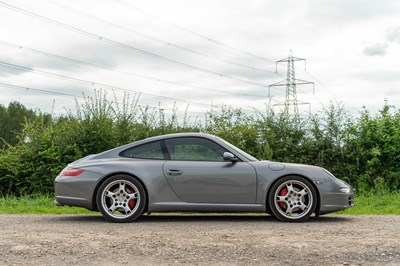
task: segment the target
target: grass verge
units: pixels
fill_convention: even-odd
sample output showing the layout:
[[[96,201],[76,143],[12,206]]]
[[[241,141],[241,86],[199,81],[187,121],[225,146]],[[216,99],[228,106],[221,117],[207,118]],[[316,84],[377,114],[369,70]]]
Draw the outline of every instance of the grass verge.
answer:
[[[380,215],[385,214],[400,215],[400,192],[396,193],[384,193],[368,194],[356,195],[355,200],[355,207],[353,208],[338,212],[338,214],[373,214]]]
[[[0,214],[91,214],[95,213],[82,208],[63,206],[65,207],[57,207],[54,202],[54,198],[51,196],[42,196],[32,196],[16,197],[10,196],[4,197],[0,197]],[[353,214],[357,215],[366,214],[385,215],[389,214],[394,215],[400,215],[400,193],[379,193],[375,194],[371,194],[357,195],[355,201],[355,207],[353,208],[338,212],[335,214]]]
[[[54,202],[54,197],[46,195],[41,195],[39,196],[30,196],[16,197],[12,196],[0,197],[0,214],[84,214],[95,213],[90,211],[83,208],[71,207],[66,206],[60,207],[56,206]]]

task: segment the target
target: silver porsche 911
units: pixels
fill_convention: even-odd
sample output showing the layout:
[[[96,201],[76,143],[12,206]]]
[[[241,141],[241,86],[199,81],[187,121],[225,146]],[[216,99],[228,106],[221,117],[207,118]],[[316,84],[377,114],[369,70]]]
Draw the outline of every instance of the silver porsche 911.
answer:
[[[314,212],[316,216],[352,207],[354,202],[354,189],[349,185],[321,167],[266,161],[260,161],[231,144],[216,136],[200,133],[183,133],[166,135],[149,138],[83,158],[68,165],[55,179],[56,204],[83,207],[91,210],[100,211],[107,220],[113,222],[132,222],[144,213],[157,212],[267,212],[281,221],[294,222],[306,221]]]

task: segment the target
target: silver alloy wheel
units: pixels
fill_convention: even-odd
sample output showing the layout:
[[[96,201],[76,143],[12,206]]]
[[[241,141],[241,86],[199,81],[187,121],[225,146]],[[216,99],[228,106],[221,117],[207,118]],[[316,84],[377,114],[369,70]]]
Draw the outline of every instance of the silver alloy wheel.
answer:
[[[304,183],[300,181],[296,180],[289,180],[284,182],[275,190],[274,199],[274,203],[275,207],[281,215],[288,219],[299,219],[306,215],[311,211],[312,213],[313,200],[314,202],[313,194],[308,186]]]
[[[106,186],[102,192],[101,199],[101,203],[104,210],[112,217],[118,219],[124,219],[131,216],[136,212],[139,207],[141,199],[140,194],[138,189],[132,182],[125,180],[115,180]]]

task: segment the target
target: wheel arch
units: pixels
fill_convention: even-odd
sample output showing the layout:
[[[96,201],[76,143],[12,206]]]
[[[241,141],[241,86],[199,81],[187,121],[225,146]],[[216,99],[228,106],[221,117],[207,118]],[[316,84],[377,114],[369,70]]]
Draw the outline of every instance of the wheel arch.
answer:
[[[146,194],[146,205],[144,209],[144,213],[147,212],[149,204],[149,199],[148,190],[144,182],[137,176],[131,173],[125,172],[113,172],[115,173],[111,173],[101,178],[99,182],[97,183],[95,188],[93,192],[92,198],[92,202],[93,210],[98,211],[99,211],[96,201],[96,197],[99,189],[100,187],[107,179],[117,175],[126,175],[136,179],[139,183],[140,182],[144,189]]]
[[[308,181],[312,185],[316,192],[317,198],[317,204],[314,213],[317,215],[319,215],[320,208],[321,204],[321,200],[320,193],[314,182],[309,178],[306,176],[298,174],[286,174],[284,175],[279,177],[274,180],[269,186],[267,190],[266,196],[264,200],[266,205],[266,210],[269,214],[270,212],[270,207],[268,201],[268,200],[270,196],[271,190],[275,183],[279,181],[282,178],[290,176],[303,178]]]

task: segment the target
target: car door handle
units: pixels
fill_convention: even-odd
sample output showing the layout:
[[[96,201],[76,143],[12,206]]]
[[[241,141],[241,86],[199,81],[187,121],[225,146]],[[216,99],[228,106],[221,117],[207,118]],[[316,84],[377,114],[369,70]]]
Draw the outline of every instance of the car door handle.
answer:
[[[166,170],[166,172],[168,175],[175,176],[181,175],[183,172],[180,170],[179,170],[170,169]]]

